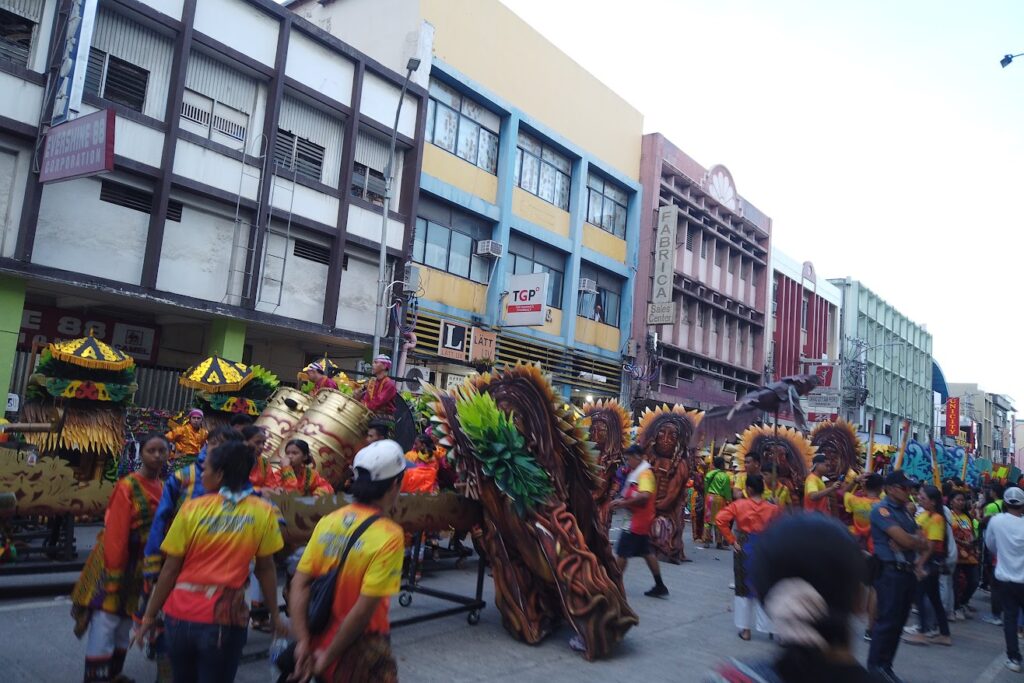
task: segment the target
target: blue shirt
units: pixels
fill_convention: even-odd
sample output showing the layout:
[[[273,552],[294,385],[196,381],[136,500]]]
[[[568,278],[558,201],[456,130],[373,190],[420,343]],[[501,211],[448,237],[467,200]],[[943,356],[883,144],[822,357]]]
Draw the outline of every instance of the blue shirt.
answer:
[[[905,505],[899,504],[888,498],[876,504],[872,509],[870,515],[870,531],[874,546],[874,553],[882,562],[914,562],[916,558],[916,551],[910,550],[894,551],[890,546],[890,539],[887,530],[897,525],[910,534],[916,534],[918,530],[917,524],[913,518],[907,511]]]
[[[197,457],[196,462],[175,472],[167,478],[157,510],[154,515],[145,549],[144,576],[154,581],[158,576],[162,565],[163,556],[160,547],[175,515],[185,501],[185,495],[189,499],[199,497],[205,494],[201,476],[202,466],[206,456],[206,446],[204,445]]]

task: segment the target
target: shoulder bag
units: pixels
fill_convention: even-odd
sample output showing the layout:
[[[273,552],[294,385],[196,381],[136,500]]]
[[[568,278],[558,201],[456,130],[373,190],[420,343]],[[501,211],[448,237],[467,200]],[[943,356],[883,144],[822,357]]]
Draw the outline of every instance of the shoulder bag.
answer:
[[[326,629],[330,621],[336,583],[348,556],[357,539],[376,521],[380,518],[381,514],[373,514],[362,522],[351,534],[341,555],[338,565],[329,572],[314,579],[311,584],[307,610],[307,627],[310,635],[318,635]]]

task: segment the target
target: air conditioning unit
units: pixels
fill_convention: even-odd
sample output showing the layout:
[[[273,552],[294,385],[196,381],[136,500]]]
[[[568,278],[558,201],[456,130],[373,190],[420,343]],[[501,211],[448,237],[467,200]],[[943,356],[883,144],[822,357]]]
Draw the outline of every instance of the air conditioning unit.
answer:
[[[476,255],[489,258],[499,258],[503,256],[504,250],[503,244],[494,240],[482,240],[477,242],[476,251]]]
[[[579,284],[578,288],[579,292],[588,293],[597,293],[597,285],[596,281],[588,278],[582,278],[579,280]]]
[[[422,391],[425,384],[433,384],[435,372],[424,366],[408,366],[405,370],[405,375],[403,381],[407,389],[414,393],[418,393]]]

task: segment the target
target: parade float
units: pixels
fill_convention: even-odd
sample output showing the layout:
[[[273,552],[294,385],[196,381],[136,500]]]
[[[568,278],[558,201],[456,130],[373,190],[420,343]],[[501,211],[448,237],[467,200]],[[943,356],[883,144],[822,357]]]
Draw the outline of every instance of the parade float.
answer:
[[[207,428],[211,430],[227,425],[232,415],[243,414],[255,419],[261,415],[267,406],[270,398],[281,384],[277,376],[259,365],[248,366],[240,362],[232,361],[213,355],[184,371],[178,381],[184,387],[194,389],[193,406],[203,411]]]

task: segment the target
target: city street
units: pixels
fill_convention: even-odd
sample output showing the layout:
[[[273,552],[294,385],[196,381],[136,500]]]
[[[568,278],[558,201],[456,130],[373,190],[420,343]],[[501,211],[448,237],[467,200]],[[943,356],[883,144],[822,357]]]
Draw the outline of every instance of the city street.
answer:
[[[728,656],[760,658],[770,654],[775,645],[758,635],[751,643],[740,642],[732,626],[731,555],[725,551],[694,549],[688,544],[688,552],[696,561],[679,566],[663,566],[664,579],[671,592],[667,601],[642,597],[651,579],[642,563],[634,563],[627,569],[626,586],[632,605],[640,617],[640,625],[629,633],[612,660],[588,663],[566,645],[571,635],[564,627],[536,648],[513,641],[502,628],[499,612],[490,603],[494,596],[490,579],[485,580],[486,607],[477,626],[469,625],[464,614],[396,629],[392,639],[402,681],[448,682],[453,681],[613,681],[630,680],[699,682],[714,663]],[[72,636],[67,597],[74,574],[39,575],[0,578],[0,668],[5,682],[70,681],[81,679],[83,645]],[[954,648],[900,646],[896,670],[909,683],[944,681],[1009,682],[1021,679],[1003,668],[1001,629],[975,621],[953,623]],[[475,561],[462,568],[425,573],[424,586],[471,595],[476,577]],[[269,636],[253,632],[245,651],[253,657],[241,666],[238,681],[262,683],[270,679],[269,663],[258,655],[268,647]],[[393,620],[449,606],[417,594],[407,609],[392,601]],[[154,668],[137,650],[130,654],[125,672],[141,683],[152,680]],[[973,602],[980,612],[988,605],[988,595],[980,592]],[[863,662],[867,644],[857,639],[858,656]],[[60,595],[48,587],[65,585]]]

